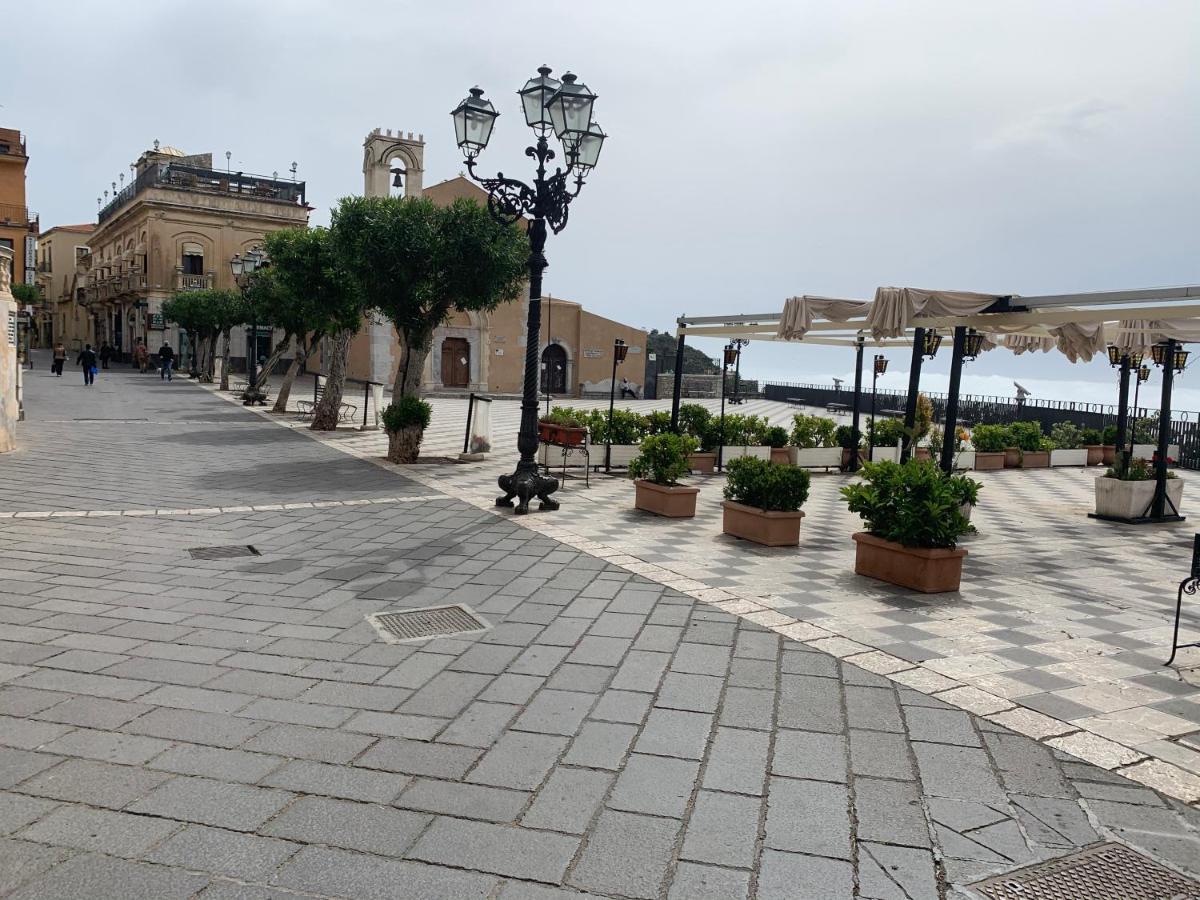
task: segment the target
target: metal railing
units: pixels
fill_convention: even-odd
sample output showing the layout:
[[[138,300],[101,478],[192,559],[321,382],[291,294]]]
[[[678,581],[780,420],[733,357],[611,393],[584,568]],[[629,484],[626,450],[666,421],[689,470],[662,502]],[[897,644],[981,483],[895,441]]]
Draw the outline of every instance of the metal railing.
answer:
[[[29,210],[26,206],[0,203],[0,223],[14,225],[18,224],[23,227],[33,222],[36,218]]]
[[[200,275],[192,274],[176,273],[176,290],[182,291],[203,290],[209,289],[213,287],[214,276],[211,274],[204,274]]]
[[[223,172],[175,163],[161,163],[144,169],[132,183],[116,194],[113,199],[98,212],[98,222],[102,224],[138,194],[152,187],[165,187],[182,190],[239,195],[259,199],[305,205],[306,183],[302,181],[290,181],[239,172]]]

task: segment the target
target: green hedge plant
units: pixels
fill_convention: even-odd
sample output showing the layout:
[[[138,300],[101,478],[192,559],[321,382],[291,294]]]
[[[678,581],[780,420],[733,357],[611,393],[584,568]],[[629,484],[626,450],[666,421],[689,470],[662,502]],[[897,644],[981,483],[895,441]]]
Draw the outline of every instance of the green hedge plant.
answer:
[[[588,428],[589,421],[587,412],[568,407],[555,407],[547,414],[543,414],[539,420],[566,428]]]
[[[1013,439],[1009,428],[1005,426],[996,424],[979,424],[972,430],[971,440],[977,452],[1002,452],[1008,447],[1013,445]]]
[[[860,515],[868,532],[882,539],[917,548],[954,548],[959,537],[974,530],[961,510],[963,503],[977,500],[978,484],[963,476],[948,476],[930,461],[910,460],[902,465],[888,461],[865,464],[862,471],[863,481],[840,489],[851,511]]]
[[[868,425],[868,443],[875,447],[892,447],[902,443],[905,437],[905,427],[903,421],[898,419],[878,419]]]
[[[791,445],[803,449],[827,448],[839,446],[836,439],[837,425],[833,420],[822,416],[797,414],[793,418],[793,426],[790,438]]]
[[[1106,446],[1115,446],[1119,429],[1114,425],[1109,425],[1104,427],[1102,434],[1102,444]]]
[[[1044,449],[1043,442],[1044,437],[1040,423],[1031,421],[1023,421],[1011,424],[1008,428],[1012,442],[1011,446],[1015,446],[1023,451],[1028,452],[1038,451]]]
[[[695,439],[703,451],[711,451],[715,449],[716,441],[719,436],[719,429],[712,425],[713,416],[707,408],[699,404],[689,403],[680,405],[678,417],[678,421],[681,432]]]
[[[609,429],[609,414],[607,410],[596,409],[587,413],[587,423],[593,444],[611,443],[617,445],[636,445],[649,433],[649,423],[647,417],[631,410],[623,409],[612,410],[611,435]]]
[[[662,486],[673,486],[690,472],[688,460],[689,455],[697,450],[698,444],[696,439],[687,435],[677,435],[670,432],[647,437],[641,442],[640,454],[629,464],[629,472],[632,478],[648,480]]]
[[[1083,432],[1074,422],[1064,421],[1053,424],[1051,430],[1050,439],[1058,449],[1079,449],[1083,443]]]
[[[1084,446],[1098,446],[1104,443],[1103,433],[1100,430],[1092,428],[1082,428],[1080,435],[1080,444]]]
[[[764,434],[764,440],[767,445],[773,448],[782,448],[788,445],[789,435],[787,430],[780,426],[772,426],[767,428]]]
[[[861,431],[857,434],[857,439],[853,428],[849,425],[836,426],[835,435],[835,439],[836,445],[844,449],[854,449],[856,445],[861,448],[863,445],[863,441]]]
[[[386,432],[395,433],[410,427],[416,427],[422,431],[429,427],[432,411],[431,405],[415,396],[402,396],[399,401],[391,403],[383,410],[382,419]]]
[[[801,508],[808,498],[811,474],[804,468],[771,465],[768,461],[752,457],[742,457],[730,461],[727,466],[727,481],[723,495],[731,501],[767,511],[795,512]]]

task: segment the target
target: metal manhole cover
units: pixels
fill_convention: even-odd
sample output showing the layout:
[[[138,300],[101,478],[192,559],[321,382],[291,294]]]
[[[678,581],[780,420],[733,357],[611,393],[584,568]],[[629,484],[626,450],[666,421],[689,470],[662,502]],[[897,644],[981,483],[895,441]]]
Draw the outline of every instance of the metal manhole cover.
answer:
[[[1169,869],[1121,844],[1108,843],[977,883],[970,887],[991,900],[1200,900],[1200,884]]]
[[[372,614],[365,616],[384,640],[390,643],[396,643],[456,635],[475,634],[486,630],[491,626],[469,607],[463,604],[448,605]]]
[[[188,551],[193,559],[213,560],[262,555],[253,545],[229,545],[224,546],[189,548]]]

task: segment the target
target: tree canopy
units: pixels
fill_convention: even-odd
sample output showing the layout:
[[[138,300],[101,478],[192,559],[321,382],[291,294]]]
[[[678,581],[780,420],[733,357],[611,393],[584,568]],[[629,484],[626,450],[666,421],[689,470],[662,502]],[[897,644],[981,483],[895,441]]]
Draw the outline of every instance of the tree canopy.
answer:
[[[262,321],[271,323],[293,335],[326,334],[345,329],[358,330],[364,307],[354,281],[349,278],[333,243],[331,232],[324,228],[288,228],[267,234],[264,243],[271,264],[255,277],[250,290],[258,317]]]
[[[674,372],[677,346],[677,339],[673,334],[652,329],[648,335],[648,352],[655,352],[661,361],[660,365],[663,373]],[[684,374],[719,374],[720,370],[719,366],[714,366],[710,357],[701,350],[685,343],[684,356]]]

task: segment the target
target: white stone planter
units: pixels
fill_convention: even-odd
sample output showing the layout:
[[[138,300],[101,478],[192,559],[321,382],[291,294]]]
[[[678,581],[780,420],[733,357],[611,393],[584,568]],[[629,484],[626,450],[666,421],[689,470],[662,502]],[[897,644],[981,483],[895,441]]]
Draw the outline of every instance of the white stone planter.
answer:
[[[955,464],[956,468],[965,469],[974,469],[976,460],[976,451],[972,450],[963,450],[958,453],[955,458]]]
[[[880,462],[884,461],[899,462],[901,446],[897,445],[893,447],[889,446],[877,446],[864,450],[862,456],[864,461]]]
[[[567,449],[566,468],[581,468],[587,465],[602,465],[604,461],[603,455],[604,447],[592,445],[588,448],[591,454],[590,460],[584,456],[581,446]],[[563,465],[563,448],[555,445],[539,444],[538,459],[542,465],[560,469]]]
[[[801,467],[811,467],[836,468],[841,466],[842,450],[839,446],[830,448],[792,448],[791,464]]]
[[[1157,444],[1133,444],[1133,458],[1151,460],[1154,456],[1157,450]],[[1179,461],[1180,446],[1177,444],[1169,444],[1167,457]]]
[[[1096,515],[1120,518],[1136,518],[1145,514],[1153,498],[1156,482],[1152,480],[1138,481],[1126,481],[1102,476],[1095,479]],[[1184,484],[1183,479],[1167,479],[1166,486],[1167,495],[1178,512],[1180,506]]]
[[[745,456],[750,456],[770,461],[771,449],[769,446],[733,446],[727,445],[722,448],[722,465],[733,459]]]
[[[1050,464],[1052,467],[1061,466],[1086,466],[1088,452],[1085,447],[1080,449],[1053,449],[1050,453]]]
[[[611,465],[615,467],[627,467],[631,461],[640,454],[640,445],[611,445]],[[592,448],[593,464],[604,461],[605,448],[602,444]]]

